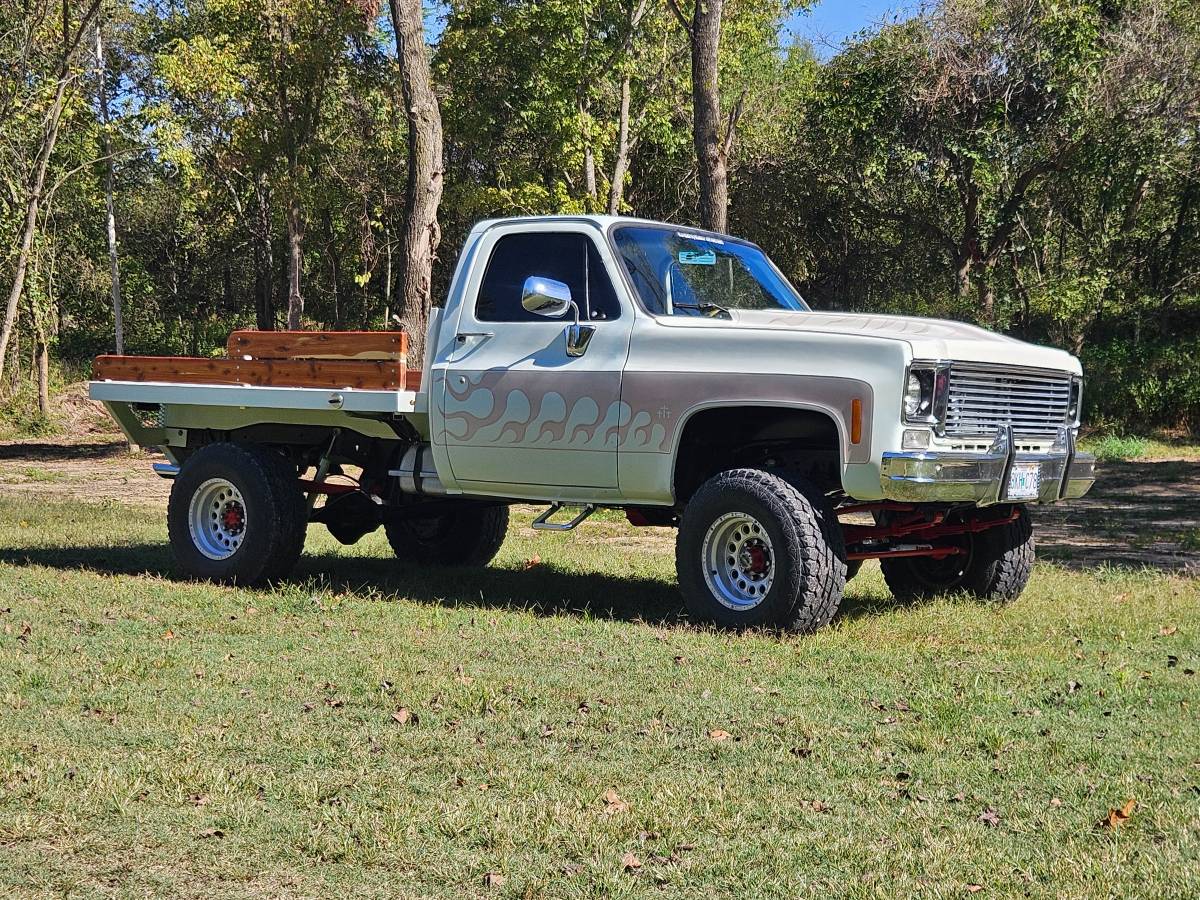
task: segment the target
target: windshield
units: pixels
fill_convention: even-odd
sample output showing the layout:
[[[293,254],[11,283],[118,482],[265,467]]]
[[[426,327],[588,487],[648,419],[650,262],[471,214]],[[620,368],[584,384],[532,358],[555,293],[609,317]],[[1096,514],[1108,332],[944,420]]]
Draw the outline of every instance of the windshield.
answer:
[[[804,311],[809,308],[758,247],[729,239],[678,229],[649,226],[622,226],[613,231],[616,246],[635,289],[646,308],[654,315],[721,316],[731,309]]]

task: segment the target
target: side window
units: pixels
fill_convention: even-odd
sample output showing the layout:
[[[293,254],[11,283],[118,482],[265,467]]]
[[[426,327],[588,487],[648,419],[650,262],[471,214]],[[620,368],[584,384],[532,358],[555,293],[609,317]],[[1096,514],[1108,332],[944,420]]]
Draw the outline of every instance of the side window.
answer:
[[[520,303],[525,280],[531,276],[540,276],[563,282],[570,288],[572,298],[579,306],[581,319],[595,321],[617,319],[620,314],[620,307],[612,284],[593,241],[585,233],[530,232],[506,235],[496,243],[483,278],[476,303],[476,320],[504,322],[547,320],[525,310]]]

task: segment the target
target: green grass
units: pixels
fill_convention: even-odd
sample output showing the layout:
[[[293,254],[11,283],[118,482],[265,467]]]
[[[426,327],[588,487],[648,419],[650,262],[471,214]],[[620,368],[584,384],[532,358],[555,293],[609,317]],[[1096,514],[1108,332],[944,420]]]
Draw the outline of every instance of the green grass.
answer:
[[[1095,454],[1099,461],[1126,461],[1139,459],[1145,456],[1149,449],[1149,442],[1146,438],[1135,436],[1126,436],[1112,434],[1099,437],[1083,443],[1084,449]]]
[[[1080,443],[1081,449],[1094,453],[1101,461],[1122,461],[1200,458],[1200,445],[1193,439],[1175,437],[1159,434],[1148,436],[1109,433],[1091,435],[1082,439]]]
[[[1017,604],[993,609],[955,597],[905,609],[890,602],[874,565],[853,582],[835,626],[808,638],[710,632],[680,621],[668,539],[611,522],[587,525],[574,536],[540,536],[515,528],[493,569],[428,572],[396,566],[379,535],[342,549],[315,526],[297,579],[273,591],[231,589],[172,581],[160,513],[113,504],[69,505],[0,500],[0,895],[245,897],[961,896],[980,884],[983,896],[1195,896],[1200,889],[1200,583],[1182,577],[1107,569],[1080,574],[1044,563]],[[1096,823],[1133,798],[1133,815],[1115,830]],[[627,872],[621,858],[630,852],[643,866]],[[402,707],[416,714],[403,725],[392,717]]]

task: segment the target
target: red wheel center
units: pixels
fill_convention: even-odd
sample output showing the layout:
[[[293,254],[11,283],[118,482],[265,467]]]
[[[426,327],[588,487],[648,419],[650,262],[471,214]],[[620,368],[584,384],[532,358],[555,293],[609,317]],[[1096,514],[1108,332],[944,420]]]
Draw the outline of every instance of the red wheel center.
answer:
[[[764,574],[768,565],[768,558],[766,553],[761,546],[749,546],[747,550],[749,557],[749,571],[754,574]]]
[[[226,530],[233,531],[240,529],[244,521],[244,516],[240,507],[235,505],[231,505],[226,508],[222,514],[222,523]]]

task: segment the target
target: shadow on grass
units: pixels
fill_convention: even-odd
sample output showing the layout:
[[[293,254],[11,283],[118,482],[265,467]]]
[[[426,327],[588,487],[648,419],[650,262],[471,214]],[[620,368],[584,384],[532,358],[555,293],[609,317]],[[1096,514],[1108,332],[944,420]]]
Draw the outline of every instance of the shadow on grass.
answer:
[[[492,567],[427,568],[403,564],[380,557],[358,557],[315,552],[304,556],[284,586],[320,585],[320,589],[452,607],[522,610],[538,615],[576,615],[658,625],[686,624],[688,620],[677,586],[672,582],[643,578],[617,577],[601,573],[569,571],[544,563],[528,571]],[[0,564],[41,566],[61,570],[91,571],[109,575],[151,576],[179,581],[168,545],[147,543],[119,546],[0,548]],[[896,607],[891,597],[851,594],[844,599],[837,619],[853,619],[881,615]]]
[[[677,623],[684,620],[681,600],[675,585],[651,579],[619,578],[601,573],[571,572],[544,563],[529,571],[500,568],[428,568],[406,565],[379,557],[357,557],[318,553],[304,556],[286,584],[301,585],[316,582],[324,589],[448,606],[526,610],[539,615],[573,614],[657,624]],[[168,545],[147,543],[122,546],[0,548],[0,564],[41,566],[63,570],[91,571],[112,575],[138,575],[178,579]]]
[[[0,461],[19,460],[31,462],[88,459],[99,459],[120,456],[127,456],[129,452],[128,445],[122,441],[112,441],[77,444],[21,441],[9,444],[0,444]]]

